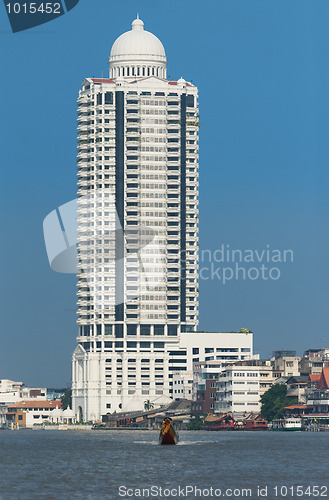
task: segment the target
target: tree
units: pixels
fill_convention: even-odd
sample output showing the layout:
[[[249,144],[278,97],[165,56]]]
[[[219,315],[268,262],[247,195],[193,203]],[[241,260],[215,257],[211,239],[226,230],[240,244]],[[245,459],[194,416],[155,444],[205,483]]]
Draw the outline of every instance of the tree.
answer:
[[[146,411],[150,410],[154,408],[154,404],[149,400],[145,400],[147,401],[144,401],[144,408]]]
[[[196,417],[192,419],[189,423],[188,430],[200,430],[204,429],[204,423],[200,416],[196,416]]]
[[[61,398],[62,406],[63,410],[65,410],[69,405],[71,409],[72,407],[72,391],[71,389],[67,389]]]
[[[298,397],[287,397],[287,386],[284,384],[275,384],[268,390],[267,390],[261,398],[261,414],[266,420],[270,421],[284,417],[284,407],[294,404],[298,403]]]

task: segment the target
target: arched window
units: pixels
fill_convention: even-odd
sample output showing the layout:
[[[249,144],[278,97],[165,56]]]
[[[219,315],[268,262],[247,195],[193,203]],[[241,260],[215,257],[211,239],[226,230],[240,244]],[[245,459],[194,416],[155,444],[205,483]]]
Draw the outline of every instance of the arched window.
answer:
[[[145,76],[145,66],[144,68],[143,66],[142,71],[143,76]]]
[[[140,67],[137,67],[137,76],[140,76]]]
[[[122,71],[122,76],[125,76],[125,69],[123,66]]]
[[[150,76],[150,67],[148,67],[147,70],[147,76]]]
[[[127,67],[126,70],[126,76],[129,76],[129,67]]]
[[[155,69],[156,68],[152,67],[152,74],[154,77],[155,73]]]
[[[132,67],[132,76],[135,76],[135,67]]]

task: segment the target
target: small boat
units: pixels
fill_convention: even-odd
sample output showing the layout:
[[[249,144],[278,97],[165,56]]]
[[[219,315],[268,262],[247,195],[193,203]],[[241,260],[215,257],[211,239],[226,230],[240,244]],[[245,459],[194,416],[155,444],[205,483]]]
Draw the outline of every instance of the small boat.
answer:
[[[273,420],[271,426],[271,430],[274,431],[301,431],[302,429],[302,422],[300,417],[288,417],[285,419],[281,419]]]
[[[160,431],[159,439],[159,443],[162,445],[174,445],[178,443],[179,439],[178,433],[175,427],[175,423],[172,419],[168,417],[163,420],[162,425]]]

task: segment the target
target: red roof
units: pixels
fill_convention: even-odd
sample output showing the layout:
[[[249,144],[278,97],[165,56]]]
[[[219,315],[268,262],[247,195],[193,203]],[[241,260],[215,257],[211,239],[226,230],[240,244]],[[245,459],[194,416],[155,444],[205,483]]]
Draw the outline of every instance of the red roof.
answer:
[[[324,367],[326,368],[323,368],[320,378],[318,386],[318,389],[329,389],[329,367]]]
[[[313,382],[319,382],[320,380],[321,374],[310,374],[309,377],[310,377],[310,381]]]
[[[169,83],[168,81],[169,85],[177,85],[177,82],[175,81],[169,81]],[[190,84],[186,82],[186,86],[192,86]]]
[[[57,407],[61,408],[62,404],[60,400],[49,401],[43,400],[35,400],[31,401],[23,401],[15,403],[7,407],[9,409],[13,408],[24,409],[45,408],[49,408],[53,409]]]
[[[102,79],[92,78],[91,80],[95,83],[114,83],[114,81],[110,79]]]

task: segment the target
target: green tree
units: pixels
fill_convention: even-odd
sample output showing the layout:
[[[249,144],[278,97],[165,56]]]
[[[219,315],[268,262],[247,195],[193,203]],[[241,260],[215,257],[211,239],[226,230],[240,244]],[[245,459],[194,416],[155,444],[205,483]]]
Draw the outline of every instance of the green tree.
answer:
[[[261,399],[261,413],[266,420],[270,421],[284,417],[284,407],[294,404],[298,403],[298,397],[287,397],[287,386],[284,384],[274,384],[269,390],[265,392]]]
[[[154,404],[149,400],[145,400],[147,401],[144,401],[144,408],[146,411],[150,410],[154,408]]]
[[[64,411],[69,405],[71,409],[72,407],[72,391],[71,389],[67,389],[61,398],[62,406]]]
[[[196,417],[192,419],[189,423],[188,430],[200,430],[204,429],[204,423],[200,416],[196,416]]]

